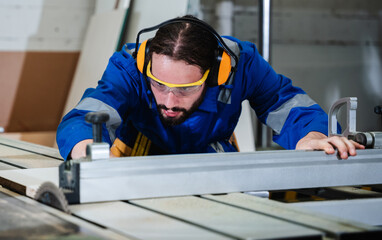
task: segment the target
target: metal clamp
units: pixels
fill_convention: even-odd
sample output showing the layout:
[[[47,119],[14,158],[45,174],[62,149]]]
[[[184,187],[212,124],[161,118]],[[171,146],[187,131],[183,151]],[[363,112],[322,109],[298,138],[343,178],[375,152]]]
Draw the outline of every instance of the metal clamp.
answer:
[[[357,97],[346,97],[348,98],[344,98],[340,99],[333,104],[329,111],[329,129],[328,136],[336,136],[341,135],[347,137],[350,135],[354,135],[356,132],[356,117],[357,101]],[[344,130],[342,134],[338,134],[337,131],[337,125],[338,123],[337,118],[337,114],[340,108],[345,105],[346,103],[347,109],[347,126],[345,130]]]
[[[332,106],[329,111],[329,131],[328,136],[343,136],[355,141],[363,145],[367,148],[378,148],[378,149],[382,148],[382,132],[356,132],[356,121],[357,97],[346,97],[348,98],[343,98],[335,102]],[[345,105],[346,103],[347,109],[347,126],[342,134],[337,134],[337,126],[338,122],[337,119],[337,114],[340,108]]]

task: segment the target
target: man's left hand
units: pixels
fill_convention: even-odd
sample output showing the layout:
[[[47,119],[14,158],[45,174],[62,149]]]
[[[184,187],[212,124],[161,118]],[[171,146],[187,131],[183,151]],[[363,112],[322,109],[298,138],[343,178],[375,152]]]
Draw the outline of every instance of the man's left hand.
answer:
[[[336,148],[338,151],[338,153],[341,159],[347,159],[349,155],[354,156],[357,154],[355,149],[365,149],[364,146],[352,140],[347,139],[346,137],[336,136],[329,137],[319,132],[309,132],[306,136],[299,140],[296,146],[296,150],[324,150],[328,154],[334,154]]]

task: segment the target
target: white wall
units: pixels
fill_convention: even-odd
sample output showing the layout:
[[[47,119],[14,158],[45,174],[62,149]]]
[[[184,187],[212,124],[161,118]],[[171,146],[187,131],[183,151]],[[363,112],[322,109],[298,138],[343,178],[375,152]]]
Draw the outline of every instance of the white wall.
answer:
[[[0,51],[22,51],[26,50],[39,51],[77,51],[81,49],[84,36],[90,16],[94,11],[94,0],[67,0],[63,1],[59,0],[0,0]]]

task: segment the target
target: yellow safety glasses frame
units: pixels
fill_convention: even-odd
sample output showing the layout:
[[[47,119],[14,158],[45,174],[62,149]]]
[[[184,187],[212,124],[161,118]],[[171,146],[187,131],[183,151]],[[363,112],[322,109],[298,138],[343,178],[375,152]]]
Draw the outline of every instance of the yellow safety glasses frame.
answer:
[[[201,79],[195,82],[186,84],[174,84],[165,82],[160,80],[154,76],[152,74],[150,68],[151,70],[151,59],[148,64],[146,72],[147,76],[153,80],[166,86],[171,88],[188,87],[202,85],[206,80],[210,71],[209,69],[206,71]]]

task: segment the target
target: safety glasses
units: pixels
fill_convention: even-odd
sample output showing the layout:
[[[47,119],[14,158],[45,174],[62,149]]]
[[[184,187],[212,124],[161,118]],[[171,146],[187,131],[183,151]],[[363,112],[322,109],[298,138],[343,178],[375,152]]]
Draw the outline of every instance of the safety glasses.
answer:
[[[154,76],[152,74],[150,68],[151,70],[151,61],[149,61],[146,73],[150,81],[151,85],[161,92],[168,92],[172,91],[176,96],[187,96],[192,94],[198,91],[206,80],[210,71],[211,70],[206,71],[201,79],[195,82],[186,84],[174,84],[165,82],[160,80]]]

